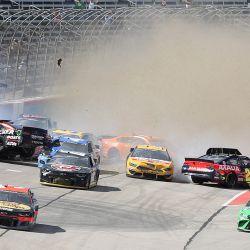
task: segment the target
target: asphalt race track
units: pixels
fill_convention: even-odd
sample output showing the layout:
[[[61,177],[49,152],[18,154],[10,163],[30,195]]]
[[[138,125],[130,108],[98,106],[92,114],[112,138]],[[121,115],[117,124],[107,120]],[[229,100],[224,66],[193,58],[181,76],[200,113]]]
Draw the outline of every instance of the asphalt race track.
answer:
[[[249,234],[236,231],[237,214],[240,206],[221,206],[243,190],[230,190],[221,188],[211,184],[202,186],[186,183],[166,182],[129,178],[125,176],[123,164],[102,166],[102,171],[98,187],[88,191],[41,186],[38,179],[39,169],[35,167],[4,163],[0,163],[0,183],[31,187],[35,194],[40,206],[37,224],[32,232],[0,229],[0,249],[8,250],[16,249],[20,250],[39,249],[59,249],[110,250],[175,250],[188,249],[192,250],[233,249],[250,250]]]

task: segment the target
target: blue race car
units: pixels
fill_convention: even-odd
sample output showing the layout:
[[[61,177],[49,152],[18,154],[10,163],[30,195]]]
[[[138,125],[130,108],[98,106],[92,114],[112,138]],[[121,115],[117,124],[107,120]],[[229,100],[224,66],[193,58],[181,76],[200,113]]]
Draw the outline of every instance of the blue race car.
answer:
[[[38,167],[41,167],[46,164],[52,158],[60,153],[63,154],[71,154],[86,155],[90,155],[93,159],[96,164],[100,164],[100,154],[99,150],[95,147],[91,141],[89,141],[82,139],[77,139],[65,137],[60,136],[58,139],[54,139],[53,146],[50,152],[46,154],[44,153],[40,154],[38,158]]]

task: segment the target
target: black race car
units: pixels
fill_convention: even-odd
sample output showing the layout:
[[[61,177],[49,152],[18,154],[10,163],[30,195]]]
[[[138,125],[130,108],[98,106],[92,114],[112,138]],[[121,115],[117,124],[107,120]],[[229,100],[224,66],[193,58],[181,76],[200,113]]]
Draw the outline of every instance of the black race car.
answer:
[[[19,154],[24,157],[31,157],[34,153],[37,146],[43,146],[47,145],[51,143],[48,136],[48,131],[44,129],[30,126],[26,126],[13,122],[5,120],[0,120],[0,156],[9,158],[13,157]]]
[[[226,148],[211,148],[207,150],[206,154],[200,157],[196,158],[185,158],[185,161],[182,167],[182,173],[186,175],[190,175],[193,182],[196,183],[201,184],[204,182],[213,182],[221,184],[229,188],[233,187],[237,184],[248,186],[250,185],[250,159],[246,156],[241,155],[238,149]]]
[[[58,124],[54,121],[50,121],[52,120],[48,117],[35,115],[23,114],[22,113],[14,122],[14,124],[24,126],[33,127],[42,129],[52,132],[51,130],[55,129],[57,125]]]
[[[64,154],[60,153],[60,154],[54,157],[45,164],[40,170],[40,183],[46,185],[73,188],[88,189],[92,187],[96,186],[98,181],[100,172],[98,163],[95,162],[91,157],[86,155],[82,156],[77,154]]]
[[[36,222],[39,207],[36,199],[35,199],[33,194],[29,188],[18,187],[7,185],[0,185],[0,227],[17,229],[28,230],[32,229]]]

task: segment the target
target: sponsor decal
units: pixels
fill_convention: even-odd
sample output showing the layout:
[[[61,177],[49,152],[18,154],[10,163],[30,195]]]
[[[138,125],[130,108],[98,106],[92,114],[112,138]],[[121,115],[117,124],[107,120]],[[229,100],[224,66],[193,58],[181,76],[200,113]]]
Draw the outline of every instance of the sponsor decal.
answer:
[[[32,209],[28,206],[23,204],[19,204],[14,202],[2,201],[0,201],[0,209],[2,210],[9,211],[13,211],[13,209],[25,210],[29,210]]]
[[[171,161],[167,161],[156,159],[147,158],[141,157],[131,157],[132,160],[139,161],[144,161],[145,163],[148,162],[149,164],[152,163],[158,163],[171,164]]]
[[[7,140],[6,145],[11,146],[17,146],[17,142],[9,141],[8,142]]]
[[[44,140],[44,137],[43,136],[35,135],[31,135],[31,138],[35,140]]]
[[[56,165],[51,165],[52,168],[56,170],[62,171],[66,171],[70,172],[73,171],[77,171],[81,169],[82,168],[72,165],[68,165],[54,164]]]
[[[43,142],[39,141],[31,141],[32,144],[43,145]]]
[[[14,130],[1,130],[0,133],[0,135],[13,135],[14,134]]]
[[[219,170],[230,171],[235,171],[240,172],[240,168],[238,166],[224,165],[220,165],[219,168]]]
[[[18,140],[22,137],[18,136],[8,135],[6,138],[12,140]]]
[[[242,177],[238,177],[238,181],[243,181],[244,179]]]
[[[22,130],[16,130],[15,132],[17,136],[21,136],[22,132]]]

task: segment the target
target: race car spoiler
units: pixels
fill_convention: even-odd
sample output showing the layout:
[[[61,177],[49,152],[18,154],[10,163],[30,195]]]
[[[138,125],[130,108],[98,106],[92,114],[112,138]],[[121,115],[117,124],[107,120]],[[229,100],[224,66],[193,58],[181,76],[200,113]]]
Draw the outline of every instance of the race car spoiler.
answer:
[[[185,161],[190,161],[203,162],[214,163],[214,161],[213,160],[209,160],[197,158],[185,158]]]

